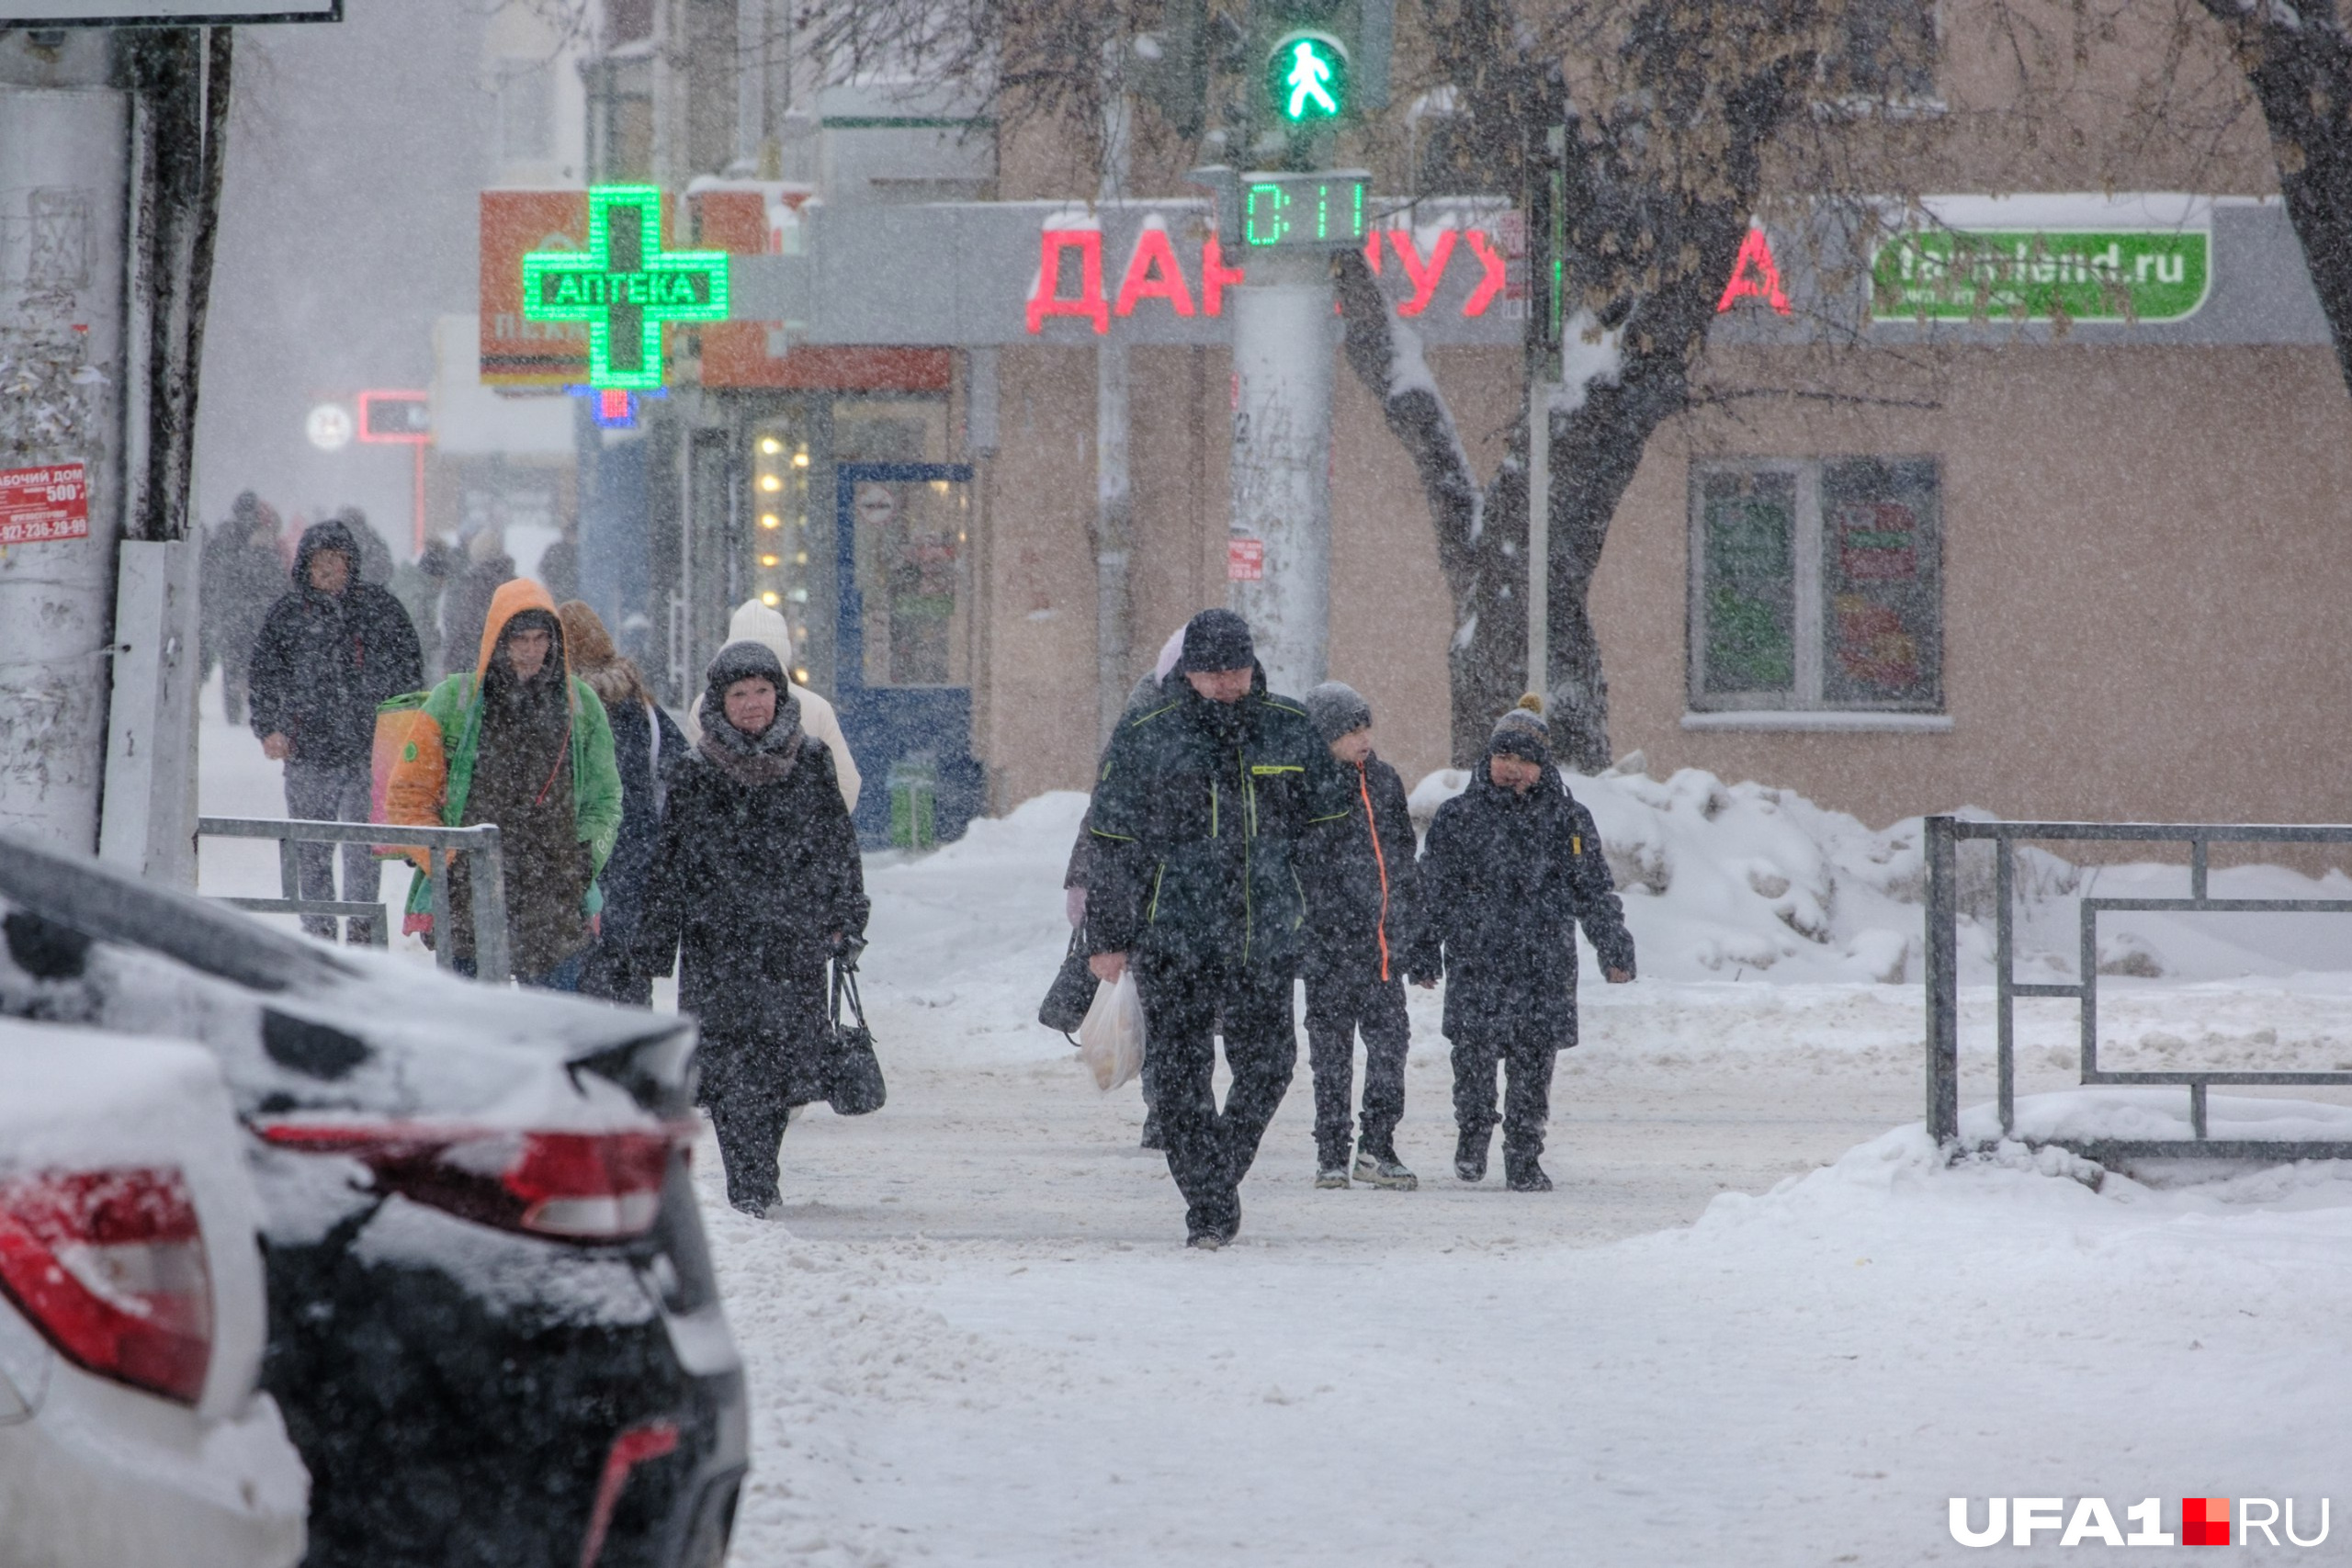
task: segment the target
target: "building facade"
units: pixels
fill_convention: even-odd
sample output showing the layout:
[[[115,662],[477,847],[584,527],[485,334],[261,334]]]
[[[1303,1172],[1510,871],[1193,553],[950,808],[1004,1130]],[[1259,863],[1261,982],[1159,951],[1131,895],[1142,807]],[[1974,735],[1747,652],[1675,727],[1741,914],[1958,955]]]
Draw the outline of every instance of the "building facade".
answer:
[[[1795,305],[1784,317],[1767,288],[1729,288],[1699,379],[1748,391],[1678,416],[1654,436],[1617,513],[1592,593],[1617,753],[1782,785],[1874,822],[1969,805],[2013,817],[2343,819],[2352,809],[2326,724],[2352,672],[2335,624],[2352,590],[2346,503],[2352,412],[2255,122],[2197,159],[2028,156],[1970,119],[1971,98],[1996,96],[1988,41],[1947,15],[1924,112],[1951,117],[1925,223],[1858,286],[1808,295],[1809,231],[1758,227]],[[988,811],[1091,778],[1114,637],[1122,687],[1192,612],[1229,595],[1232,375],[1198,220],[1170,208],[1164,265],[1087,201],[1021,218],[1035,246],[1003,260],[940,215],[1071,194],[1054,157],[1013,145],[952,93],[820,85],[778,5],[648,0],[606,6],[606,31],[583,66],[594,180],[647,179],[680,195],[680,243],[786,257],[852,231],[904,235],[905,261],[870,277],[867,339],[818,342],[789,312],[707,328],[678,349],[673,385],[619,428],[580,427],[583,581],[609,616],[645,615],[671,695],[687,700],[734,604],[757,597],[787,615],[804,673],[887,753],[868,773],[923,773]],[[1411,777],[1449,765],[1447,652],[1457,628],[1413,465],[1343,367],[1334,408],[1329,671],[1371,698],[1384,752]],[[1481,479],[1493,473],[1524,410],[1523,294],[1507,212],[1397,205],[1373,241]],[[1105,538],[1123,555],[1123,615],[1106,615]],[[2155,57],[2125,51],[2108,69],[2127,79]],[[1075,240],[1095,227],[1097,278]]]

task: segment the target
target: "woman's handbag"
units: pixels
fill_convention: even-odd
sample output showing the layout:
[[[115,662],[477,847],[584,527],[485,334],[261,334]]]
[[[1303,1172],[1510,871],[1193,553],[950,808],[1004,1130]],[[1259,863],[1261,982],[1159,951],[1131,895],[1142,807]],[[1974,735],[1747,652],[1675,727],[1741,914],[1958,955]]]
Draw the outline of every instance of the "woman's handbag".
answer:
[[[836,963],[833,967],[831,1004],[831,1038],[825,1073],[828,1103],[838,1115],[852,1116],[869,1114],[886,1103],[887,1088],[864,1014],[854,969]],[[853,1021],[845,1024],[842,1014],[845,998]]]
[[[1099,983],[1090,969],[1081,926],[1073,931],[1064,961],[1037,1013],[1042,1025],[1070,1036],[1080,1028],[1093,1003]]]

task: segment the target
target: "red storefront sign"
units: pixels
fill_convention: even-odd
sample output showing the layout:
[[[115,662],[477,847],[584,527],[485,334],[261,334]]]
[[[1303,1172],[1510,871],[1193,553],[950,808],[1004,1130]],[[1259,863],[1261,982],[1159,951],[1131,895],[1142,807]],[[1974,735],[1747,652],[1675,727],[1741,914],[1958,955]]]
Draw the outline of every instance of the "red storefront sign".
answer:
[[[1130,316],[1144,300],[1161,300],[1177,317],[1193,317],[1195,295],[1166,230],[1148,226],[1137,237],[1114,294],[1106,279],[1100,229],[1046,228],[1041,233],[1038,269],[1026,301],[1027,332],[1039,334],[1049,317],[1069,316],[1088,320],[1097,334],[1108,334],[1113,315]],[[1479,318],[1506,291],[1507,260],[1480,228],[1439,230],[1425,258],[1413,230],[1395,229],[1369,232],[1362,254],[1375,276],[1384,274],[1384,240],[1411,294],[1396,305],[1399,316],[1419,316],[1430,307],[1459,246],[1466,249],[1479,276],[1458,308],[1464,319]],[[1245,281],[1247,255],[1228,256],[1212,233],[1199,244],[1199,313],[1213,318],[1223,316],[1224,291]]]
[[[498,190],[481,193],[480,337],[481,379],[487,386],[560,387],[587,381],[589,353],[587,327],[581,323],[530,321],[523,313],[522,259],[527,253],[586,248],[589,207],[584,190]]]
[[[88,537],[87,489],[84,464],[75,462],[39,468],[0,471],[0,547]]]

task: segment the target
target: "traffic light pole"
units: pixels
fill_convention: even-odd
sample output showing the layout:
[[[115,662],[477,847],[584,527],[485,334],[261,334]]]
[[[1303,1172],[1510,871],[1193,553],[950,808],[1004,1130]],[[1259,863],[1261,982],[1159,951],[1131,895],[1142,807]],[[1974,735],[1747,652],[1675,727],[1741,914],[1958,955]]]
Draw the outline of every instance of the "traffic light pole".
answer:
[[[1334,355],[1331,256],[1325,249],[1261,252],[1250,257],[1247,281],[1227,295],[1234,323],[1232,359],[1235,385],[1231,461],[1232,531],[1237,541],[1257,541],[1263,547],[1254,579],[1237,568],[1231,585],[1231,607],[1250,622],[1271,688],[1296,696],[1327,679],[1330,551],[1329,482]]]

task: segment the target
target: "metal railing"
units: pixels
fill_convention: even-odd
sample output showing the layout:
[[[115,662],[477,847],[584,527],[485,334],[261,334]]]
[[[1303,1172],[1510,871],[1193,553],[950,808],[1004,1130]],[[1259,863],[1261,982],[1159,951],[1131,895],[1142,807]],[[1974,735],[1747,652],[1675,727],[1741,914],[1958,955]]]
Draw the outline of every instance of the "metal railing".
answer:
[[[309,842],[415,846],[426,849],[437,864],[453,864],[457,853],[468,856],[477,978],[501,984],[510,978],[502,851],[498,828],[493,824],[455,829],[401,825],[203,817],[198,820],[198,837],[275,840],[278,845],[282,896],[276,898],[232,897],[220,900],[250,912],[359,918],[371,921],[371,942],[380,947],[388,944],[390,911],[383,903],[300,897],[297,843]],[[436,963],[446,970],[455,963],[447,874],[429,877]]]
[[[2209,1139],[2206,1096],[2210,1085],[2352,1085],[2352,1071],[2279,1072],[2206,1070],[2114,1071],[2099,1067],[2098,1055],[2098,919],[2102,913],[2123,911],[2199,913],[2352,913],[2352,900],[2219,898],[2209,896],[2209,851],[2211,844],[2352,844],[2352,825],[2148,824],[1975,821],[1932,816],[1927,819],[1928,901],[1926,1122],[1939,1144],[1952,1145],[1959,1139],[1958,1041],[1958,841],[1992,840],[1995,857],[1995,960],[1999,1122],[2004,1135],[2015,1134],[2015,1000],[2019,998],[2075,998],[2080,1006],[2080,1082],[2091,1084],[2164,1084],[2188,1087],[2192,1139],[2055,1141],[2098,1162],[2175,1156],[2274,1160],[2352,1157],[2352,1141]],[[2022,984],[2014,977],[2015,846],[2019,840],[2185,843],[2189,846],[2189,896],[2185,898],[2084,897],[2080,908],[2078,979],[2073,984]]]

